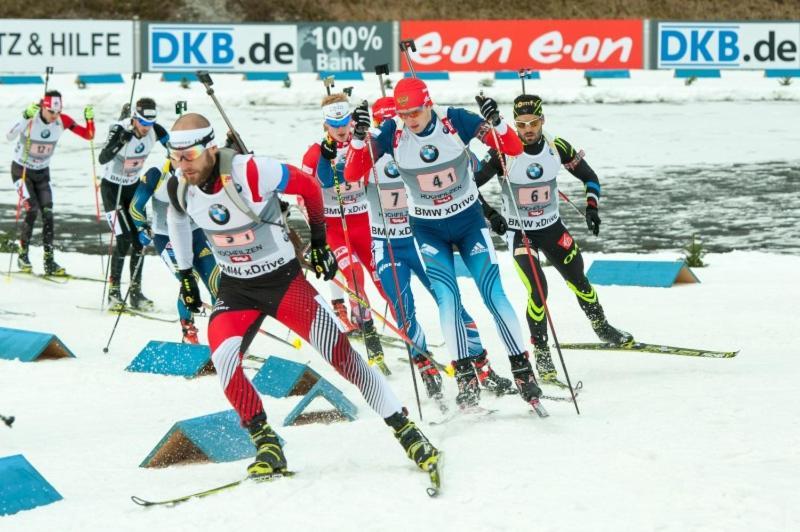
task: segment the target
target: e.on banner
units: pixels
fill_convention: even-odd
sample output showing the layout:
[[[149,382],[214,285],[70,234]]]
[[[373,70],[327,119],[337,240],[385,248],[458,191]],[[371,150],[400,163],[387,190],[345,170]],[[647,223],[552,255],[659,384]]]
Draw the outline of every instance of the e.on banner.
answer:
[[[488,21],[445,21],[403,21],[400,26],[401,40],[414,39],[417,51],[411,55],[415,70],[440,71],[482,71],[515,70],[522,68],[543,69],[635,69],[643,67],[643,20],[496,20]],[[402,70],[408,70],[405,57],[401,55]]]

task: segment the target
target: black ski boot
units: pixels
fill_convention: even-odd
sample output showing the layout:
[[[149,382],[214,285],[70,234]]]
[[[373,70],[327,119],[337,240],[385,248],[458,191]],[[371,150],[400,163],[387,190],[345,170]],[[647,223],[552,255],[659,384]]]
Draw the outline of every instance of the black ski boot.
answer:
[[[600,340],[604,342],[616,345],[622,345],[633,341],[633,336],[629,333],[618,329],[610,325],[604,317],[603,319],[592,321],[591,324],[594,331]]]
[[[426,389],[429,398],[442,399],[442,379],[441,374],[431,361],[426,355],[420,354],[414,360]]]
[[[54,260],[54,255],[52,250],[45,250],[44,257],[44,275],[49,276],[66,276],[66,272],[64,268],[57,264]]]
[[[370,365],[377,365],[381,372],[385,375],[391,375],[391,372],[386,364],[383,349],[378,331],[375,328],[373,320],[369,320],[362,323],[362,328],[366,347],[368,355],[368,360]]]
[[[473,364],[481,387],[494,393],[498,396],[505,395],[509,393],[514,393],[511,380],[499,376],[492,368],[488,360],[485,349],[482,354],[472,359]]]
[[[553,363],[550,350],[548,346],[545,344],[541,346],[534,345],[534,350],[536,369],[540,379],[545,382],[557,380],[557,371]]]
[[[516,386],[523,400],[529,403],[536,400],[542,395],[542,391],[537,384],[527,353],[520,354],[509,357]]]
[[[107,298],[109,311],[117,312],[124,308],[124,305],[120,288],[119,281],[115,281],[113,278],[109,282],[109,289]]]
[[[385,419],[385,423],[394,429],[394,435],[406,452],[408,457],[415,462],[418,467],[424,471],[428,471],[438,463],[439,456],[439,452],[430,442],[427,438],[414,423],[407,418],[401,411]]]
[[[129,301],[131,307],[138,310],[146,312],[154,310],[154,305],[153,301],[147,298],[141,291],[140,285],[137,283],[132,283],[129,289],[130,290]]]
[[[32,273],[32,265],[30,262],[28,254],[28,247],[26,243],[21,243],[18,252],[17,264],[21,272],[26,273]]]
[[[280,441],[277,435],[267,422],[265,413],[261,413],[250,422],[247,427],[252,442],[256,448],[256,452],[255,461],[247,467],[249,477],[257,479],[261,477],[267,477],[285,471],[287,465]]]
[[[466,358],[453,362],[455,376],[459,392],[456,397],[456,404],[462,410],[478,406],[480,399],[480,389],[478,385],[478,379],[470,358]]]

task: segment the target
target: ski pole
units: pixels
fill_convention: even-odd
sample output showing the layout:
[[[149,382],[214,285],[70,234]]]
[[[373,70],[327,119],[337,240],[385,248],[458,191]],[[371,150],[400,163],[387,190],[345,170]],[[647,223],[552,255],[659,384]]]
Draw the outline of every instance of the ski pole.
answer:
[[[199,81],[203,84],[206,89],[206,92],[211,98],[221,115],[239,148],[242,154],[246,154],[249,153],[241,137],[233,126],[221,105],[216,97],[213,87],[213,81],[208,71],[197,71],[196,75]]]
[[[106,293],[113,255],[113,246],[116,233],[117,218],[121,201],[122,186],[121,182],[116,185],[118,186],[114,212],[111,222],[111,236],[109,246],[108,257],[106,267],[106,274],[104,278],[103,292],[101,298],[101,309],[105,309]],[[136,83],[138,79],[141,79],[141,72],[134,72],[132,75],[132,86],[128,106],[128,110],[132,109]],[[123,145],[123,173],[127,157],[127,150]],[[124,257],[121,259],[124,261]]]
[[[576,411],[580,416],[580,412],[575,393],[566,367],[561,349],[554,326],[551,314],[548,307],[540,279],[534,262],[533,255],[529,239],[522,223],[522,219],[514,192],[508,179],[507,169],[505,163],[504,158],[501,154],[498,158],[500,160],[503,174],[501,181],[505,182],[509,190],[509,197],[514,208],[516,217],[520,222],[520,231],[522,239],[533,275],[537,291],[541,299],[544,310],[562,366]],[[489,123],[491,132],[498,151],[500,150],[500,145],[499,138],[493,125]]]
[[[103,349],[103,353],[108,354],[110,344],[112,340],[121,317],[125,310],[130,293],[135,281],[132,281],[127,290],[123,299],[110,335],[106,345]],[[142,266],[146,247],[143,247],[131,280],[136,279]]]
[[[49,78],[50,74],[54,72],[54,68],[51,66],[47,66],[46,68],[46,72],[44,88],[44,92],[46,95],[47,91],[49,82]]]
[[[102,229],[100,213],[99,188],[99,183],[97,177],[96,169],[95,152],[93,139],[90,139],[90,151],[92,162],[92,171],[93,183],[96,207],[96,214],[98,241],[99,249],[102,249]],[[105,265],[103,259],[103,255],[99,254],[101,262],[101,276],[105,270]]]
[[[11,428],[14,421],[15,421],[15,417],[14,416],[10,416],[6,417],[7,416],[0,415],[0,420],[2,420],[7,427]]]
[[[382,97],[386,97],[386,93],[385,86],[383,80],[383,75],[389,75],[389,68],[388,64],[375,65],[375,72],[378,77],[380,85],[380,89]]]
[[[416,52],[416,48],[415,43],[413,39],[409,39],[405,40],[401,40],[399,43],[399,47],[401,51],[405,56],[407,64],[411,73],[411,77],[417,78],[414,68],[412,60],[411,62],[410,54],[409,50]]]

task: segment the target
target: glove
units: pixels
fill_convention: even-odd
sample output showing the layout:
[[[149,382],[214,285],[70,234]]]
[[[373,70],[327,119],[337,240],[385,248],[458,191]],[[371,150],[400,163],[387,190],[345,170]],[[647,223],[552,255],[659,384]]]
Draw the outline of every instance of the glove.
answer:
[[[23,113],[23,118],[27,119],[31,119],[39,113],[40,107],[39,103],[32,103],[27,107]]]
[[[92,105],[87,105],[84,109],[84,117],[86,121],[90,121],[94,119],[94,110]]]
[[[329,137],[325,137],[327,138],[320,143],[321,153],[322,157],[329,161],[333,161],[337,155],[337,149],[335,141]]]
[[[198,286],[195,278],[193,274],[193,269],[189,269],[179,270],[180,282],[180,297],[184,304],[191,313],[198,313],[201,311],[202,303]]]
[[[310,261],[315,273],[317,280],[321,277],[326,281],[333,279],[338,269],[338,267],[335,256],[327,243],[316,246],[312,246],[310,253]]]
[[[280,209],[283,214],[287,214],[291,207],[290,203],[279,199]]]
[[[152,241],[152,232],[150,227],[146,225],[141,227],[138,233],[138,239],[144,248],[149,245]]]
[[[503,235],[507,232],[508,228],[507,222],[505,218],[495,209],[488,218],[489,220],[492,231],[498,235]]]
[[[126,144],[132,139],[134,135],[133,128],[133,124],[129,124],[123,128],[120,138],[122,144]]]
[[[369,129],[371,121],[367,103],[365,102],[355,108],[352,114],[352,117],[355,124],[353,136],[360,140],[364,140]]]
[[[596,236],[600,235],[599,234],[599,230],[601,221],[599,215],[597,207],[591,205],[586,207],[585,217],[588,229]]]
[[[119,117],[119,120],[123,120],[129,118],[131,115],[131,107],[129,103],[125,103],[122,107]]]
[[[494,127],[500,126],[500,117],[497,104],[495,100],[491,98],[482,96],[476,96],[476,101],[480,107],[480,112],[484,119]]]

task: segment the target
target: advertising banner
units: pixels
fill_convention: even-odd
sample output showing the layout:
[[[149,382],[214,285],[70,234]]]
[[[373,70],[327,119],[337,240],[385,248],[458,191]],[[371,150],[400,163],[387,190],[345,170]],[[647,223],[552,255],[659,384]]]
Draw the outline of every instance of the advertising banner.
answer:
[[[145,67],[150,71],[191,71],[200,69],[212,71],[239,72],[277,71],[289,72],[297,71],[297,26],[284,24],[188,24],[148,23]]]
[[[299,71],[373,71],[375,66],[381,64],[392,65],[395,49],[391,22],[371,23],[328,23],[298,24]]]
[[[15,73],[43,73],[47,66],[52,66],[56,72],[95,73],[109,73],[134,70],[133,21],[94,20],[90,21],[43,19],[0,19],[0,72]]]
[[[656,60],[657,68],[672,68],[681,67],[727,69],[780,69],[800,67],[800,22],[670,22],[658,21],[657,25],[656,38]]]
[[[643,20],[500,20],[484,21],[464,20],[460,21],[402,21],[400,27],[401,40],[414,39],[418,51],[412,55],[415,69],[433,71],[482,71],[515,70],[522,68],[543,69],[637,69],[643,67]],[[408,70],[405,59],[401,57],[401,70]]]

